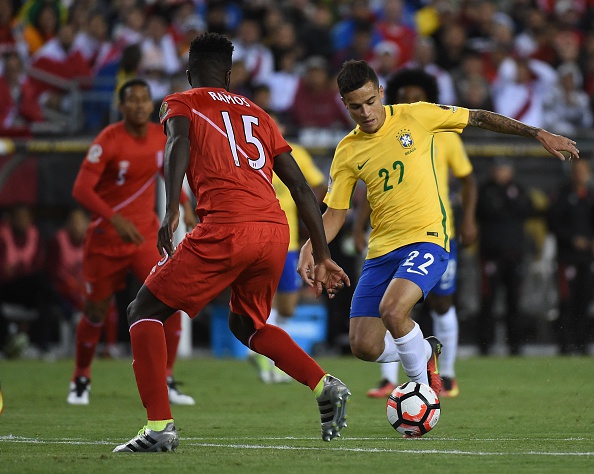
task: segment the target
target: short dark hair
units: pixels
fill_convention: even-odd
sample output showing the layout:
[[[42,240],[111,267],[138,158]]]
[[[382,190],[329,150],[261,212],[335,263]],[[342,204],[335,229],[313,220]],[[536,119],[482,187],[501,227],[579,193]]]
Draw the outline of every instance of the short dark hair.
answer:
[[[148,84],[144,79],[138,78],[133,78],[126,81],[119,89],[118,94],[119,102],[122,103],[125,101],[126,94],[126,90],[132,87],[137,86],[141,86],[146,87],[149,91],[150,95],[150,88]]]
[[[197,75],[208,70],[220,73],[225,73],[231,69],[234,46],[228,38],[220,34],[211,32],[207,32],[193,39],[190,45],[189,52],[189,70],[192,75]]]
[[[404,68],[397,72],[389,78],[386,84],[386,103],[390,104],[394,104],[398,102],[398,93],[400,89],[409,86],[416,86],[422,89],[425,93],[428,102],[437,103],[438,99],[438,87],[436,77],[418,68]]]
[[[337,76],[337,82],[340,95],[343,96],[348,93],[356,90],[362,87],[367,83],[371,81],[376,87],[379,87],[379,81],[377,75],[371,66],[366,61],[360,60],[349,60],[344,62]]]

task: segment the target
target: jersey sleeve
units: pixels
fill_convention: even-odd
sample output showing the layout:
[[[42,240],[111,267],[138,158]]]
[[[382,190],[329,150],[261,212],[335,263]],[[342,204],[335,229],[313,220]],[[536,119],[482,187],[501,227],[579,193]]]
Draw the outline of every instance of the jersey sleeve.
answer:
[[[408,104],[409,113],[412,118],[417,120],[425,129],[431,133],[444,132],[450,131],[451,132],[461,133],[468,124],[469,114],[469,109],[461,107],[436,104],[424,102],[418,102],[420,103]]]
[[[448,161],[448,166],[452,171],[453,175],[457,178],[461,178],[467,176],[472,173],[473,167],[467,154],[459,134],[449,133],[444,135],[446,141]]]
[[[336,209],[349,209],[351,205],[352,196],[354,192],[357,180],[352,171],[347,165],[347,156],[346,147],[339,144],[334,157],[330,170],[327,193],[323,201],[330,207]]]
[[[173,94],[166,96],[161,105],[159,112],[159,119],[162,126],[169,118],[177,116],[184,116],[191,120],[192,116],[192,111],[190,106],[186,102],[181,94]]]
[[[81,205],[94,214],[98,215],[106,219],[110,219],[114,212],[106,202],[96,193],[95,188],[108,163],[112,156],[111,143],[114,142],[105,131],[98,135],[90,147],[81,165],[73,186],[72,195]]]

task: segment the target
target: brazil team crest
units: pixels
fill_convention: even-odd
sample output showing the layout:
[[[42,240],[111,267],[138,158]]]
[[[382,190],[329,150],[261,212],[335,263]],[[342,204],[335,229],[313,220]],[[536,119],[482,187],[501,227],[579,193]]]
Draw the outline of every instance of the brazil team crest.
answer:
[[[414,142],[411,134],[409,130],[401,130],[398,136],[398,140],[403,148],[408,149],[412,148],[414,144]]]

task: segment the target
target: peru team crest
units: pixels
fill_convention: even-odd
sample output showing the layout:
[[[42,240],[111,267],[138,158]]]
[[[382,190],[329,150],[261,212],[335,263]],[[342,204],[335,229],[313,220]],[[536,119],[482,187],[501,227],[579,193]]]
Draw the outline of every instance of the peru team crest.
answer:
[[[414,142],[411,134],[409,130],[401,130],[398,136],[398,140],[403,148],[408,149],[412,148],[414,144]]]
[[[160,121],[163,121],[169,113],[170,111],[168,104],[166,101],[162,103],[159,111],[159,115]]]

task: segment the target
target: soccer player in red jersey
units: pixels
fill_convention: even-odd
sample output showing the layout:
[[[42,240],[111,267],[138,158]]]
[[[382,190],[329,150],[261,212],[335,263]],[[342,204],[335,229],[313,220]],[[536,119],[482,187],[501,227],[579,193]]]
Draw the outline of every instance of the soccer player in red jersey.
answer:
[[[83,267],[85,290],[84,314],[77,327],[75,367],[67,400],[70,405],[85,405],[89,403],[91,364],[113,294],[125,287],[125,279],[129,270],[142,282],[160,257],[155,245],[159,224],[155,209],[157,176],[162,172],[165,141],[160,125],[149,122],[153,107],[148,85],[143,79],[132,79],[122,85],[119,91],[120,110],[124,120],[106,127],[94,140],[81,166],[72,191],[74,198],[92,213],[91,223],[85,236]],[[194,405],[194,399],[178,391],[172,373],[181,331],[181,317],[178,313],[166,323],[168,393],[172,403]],[[184,222],[189,229],[195,225],[196,217],[186,194],[182,192],[180,196],[184,207]]]
[[[316,397],[321,417],[322,440],[329,441],[338,436],[341,429],[346,426],[346,403],[351,393],[340,380],[328,374],[281,329],[266,323],[273,297],[282,273],[289,242],[289,227],[272,185],[273,170],[288,187],[312,239],[314,264],[313,270],[317,297],[325,287],[330,296],[350,282],[346,274],[331,258],[325,238],[317,199],[290,153],[290,148],[271,118],[259,107],[243,96],[229,93],[233,46],[225,36],[207,32],[191,41],[187,77],[192,89],[165,97],[159,114],[167,135],[165,158],[166,214],[159,229],[158,246],[163,255],[128,308],[134,372],[140,396],[147,411],[148,423],[132,440],[115,448],[114,452],[170,451],[180,444],[167,397],[166,374],[166,350],[163,323],[178,308],[194,316],[225,288],[231,287],[229,326],[235,337],[251,349],[272,359],[280,369],[311,389]],[[178,199],[185,172],[197,200],[197,212],[201,223],[174,249],[171,239],[179,221]]]

